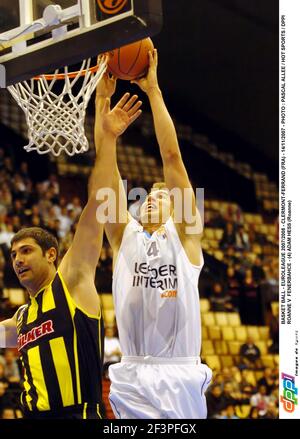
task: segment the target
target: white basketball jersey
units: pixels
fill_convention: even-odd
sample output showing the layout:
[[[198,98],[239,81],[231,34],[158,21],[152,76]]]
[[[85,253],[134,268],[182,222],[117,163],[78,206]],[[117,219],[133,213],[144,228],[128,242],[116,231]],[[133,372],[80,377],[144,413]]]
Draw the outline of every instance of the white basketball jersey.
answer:
[[[114,269],[113,280],[113,293],[122,354],[126,356],[181,357],[196,357],[200,355],[201,341],[200,302],[199,303],[198,280],[203,263],[203,256],[201,251],[200,267],[191,264],[182,246],[174,224],[171,217],[167,222],[150,236],[137,221],[132,219],[126,227]]]

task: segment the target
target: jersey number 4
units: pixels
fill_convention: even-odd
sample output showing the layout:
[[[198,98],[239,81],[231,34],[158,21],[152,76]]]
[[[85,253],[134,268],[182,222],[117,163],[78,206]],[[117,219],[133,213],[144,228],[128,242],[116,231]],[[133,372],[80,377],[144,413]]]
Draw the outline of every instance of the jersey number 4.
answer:
[[[148,259],[153,259],[159,257],[159,249],[156,241],[153,241],[149,246],[147,250],[147,256],[150,258]]]

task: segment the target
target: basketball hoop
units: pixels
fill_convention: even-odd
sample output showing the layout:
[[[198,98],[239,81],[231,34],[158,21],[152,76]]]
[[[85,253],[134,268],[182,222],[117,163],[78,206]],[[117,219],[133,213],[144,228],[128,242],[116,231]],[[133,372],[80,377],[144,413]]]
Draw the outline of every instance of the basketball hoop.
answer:
[[[64,72],[59,74],[59,68],[52,74],[39,75],[29,80],[18,83],[8,87],[9,91],[25,113],[28,130],[29,143],[23,148],[27,151],[35,150],[41,155],[49,152],[58,157],[63,150],[70,156],[87,151],[89,147],[84,128],[84,124],[86,109],[91,96],[98,82],[102,77],[106,69],[107,62],[106,57],[102,57],[97,65],[91,67],[91,58],[83,61],[80,69],[75,72],[69,72],[68,66],[64,67]]]

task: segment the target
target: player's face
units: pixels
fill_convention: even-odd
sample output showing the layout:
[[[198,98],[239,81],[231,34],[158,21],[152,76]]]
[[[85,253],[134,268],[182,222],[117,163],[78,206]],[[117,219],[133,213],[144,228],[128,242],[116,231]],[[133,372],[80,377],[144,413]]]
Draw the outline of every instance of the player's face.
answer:
[[[162,224],[166,222],[170,216],[172,212],[172,205],[168,189],[159,189],[151,191],[144,202],[141,207],[140,214],[140,220],[142,224]]]
[[[11,257],[14,270],[22,286],[26,288],[34,288],[35,285],[39,285],[48,274],[51,265],[51,261],[49,258],[49,251],[46,251],[44,255],[42,249],[33,238],[25,238],[15,243],[14,243],[11,249]]]

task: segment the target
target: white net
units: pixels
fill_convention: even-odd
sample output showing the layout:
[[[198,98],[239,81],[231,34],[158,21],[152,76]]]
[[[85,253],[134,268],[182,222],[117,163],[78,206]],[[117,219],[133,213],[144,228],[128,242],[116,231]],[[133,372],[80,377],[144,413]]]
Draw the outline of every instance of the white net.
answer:
[[[64,73],[60,73],[57,69],[53,75],[42,75],[37,79],[27,80],[8,87],[9,91],[25,113],[28,130],[29,143],[23,148],[27,151],[36,150],[40,155],[50,152],[57,156],[64,150],[69,156],[87,151],[89,147],[84,128],[84,123],[87,105],[92,94],[106,69],[106,58],[100,60],[98,68],[91,70],[91,59],[84,60],[79,71],[71,79],[68,67],[64,67]]]

